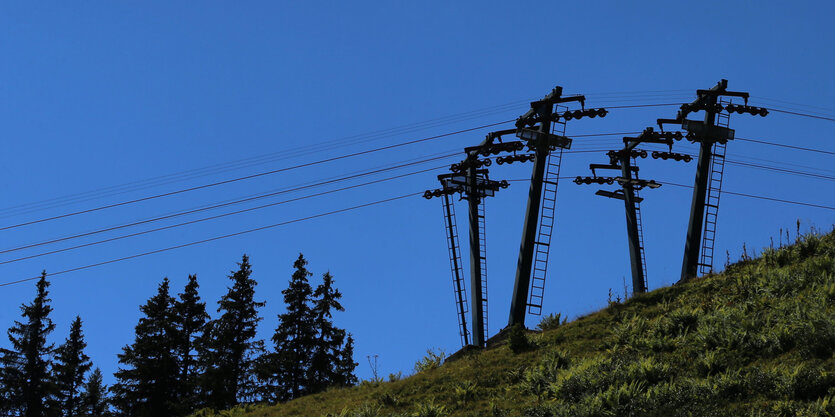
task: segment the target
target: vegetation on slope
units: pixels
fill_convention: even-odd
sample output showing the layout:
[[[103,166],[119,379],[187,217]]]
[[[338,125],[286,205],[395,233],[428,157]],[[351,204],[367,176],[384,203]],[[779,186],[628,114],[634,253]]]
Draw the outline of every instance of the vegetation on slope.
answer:
[[[681,416],[735,415],[748,416],[835,416],[835,232],[823,236],[813,233],[799,238],[793,246],[765,249],[758,260],[747,258],[727,267],[725,272],[637,296],[566,324],[551,319],[542,333],[518,333],[491,350],[471,352],[458,360],[428,369],[404,379],[385,382],[364,382],[355,387],[336,389],[273,406],[251,406],[247,409],[230,410],[216,415],[277,417],[282,416],[622,416],[634,415]]]

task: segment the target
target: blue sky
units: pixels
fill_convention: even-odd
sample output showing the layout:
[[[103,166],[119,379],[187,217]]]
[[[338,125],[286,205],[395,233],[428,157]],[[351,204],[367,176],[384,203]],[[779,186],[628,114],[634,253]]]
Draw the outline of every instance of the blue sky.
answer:
[[[708,88],[725,77],[731,90],[750,91],[752,104],[832,116],[835,112],[832,6],[830,2],[647,2],[632,6],[613,2],[251,2],[245,5],[228,2],[171,2],[3,3],[0,10],[0,130],[5,148],[0,159],[0,227],[517,118],[555,85],[588,96],[588,107],[690,102],[697,88]],[[74,315],[82,316],[92,358],[109,376],[116,368],[116,353],[132,340],[139,309],[166,275],[180,292],[189,273],[197,274],[210,310],[226,289],[226,276],[244,252],[250,254],[260,299],[266,300],[260,336],[268,340],[283,309],[281,297],[299,252],[306,256],[317,279],[329,270],[343,294],[346,311],[335,320],[355,335],[359,377],[372,376],[365,357],[377,354],[381,373],[408,372],[428,347],[455,351],[459,344],[439,200],[416,197],[57,276],[52,281],[56,343],[65,338]],[[628,253],[622,204],[594,196],[594,188],[562,181],[559,190],[556,226],[544,310],[575,317],[604,307],[609,289],[622,294],[624,277],[629,282]],[[0,247],[8,249],[248,196],[458,151],[479,142],[490,129],[481,130],[83,215],[0,231]],[[437,187],[436,170],[387,182],[80,249],[0,265],[0,280],[6,282],[113,259]],[[738,141],[728,146],[728,159],[817,174],[815,178],[728,164],[724,190],[833,206],[833,156]],[[762,248],[783,228],[832,227],[835,217],[831,210],[724,195],[720,209],[716,264],[724,265],[726,249],[735,261],[743,248]],[[522,181],[488,200],[489,319],[491,335],[506,325],[527,189]],[[691,190],[666,186],[645,192],[643,209],[650,289],[669,284],[678,279]],[[833,151],[829,121],[774,112],[767,117],[734,116],[730,123],[740,137]],[[639,131],[659,117],[674,117],[675,106],[612,110],[607,118],[570,122],[567,135]],[[0,254],[2,261],[335,188],[331,185],[60,243]],[[33,299],[34,282],[0,287],[0,328],[7,329],[19,315],[19,305]],[[642,177],[690,185],[695,164],[642,160]],[[587,164],[607,162],[603,152],[567,154],[562,171],[566,176],[588,175]],[[617,148],[619,136],[576,138],[575,150]],[[528,179],[530,165],[491,168],[493,179]],[[449,158],[343,183],[348,184],[450,164],[458,159]],[[680,152],[694,149],[682,141]]]

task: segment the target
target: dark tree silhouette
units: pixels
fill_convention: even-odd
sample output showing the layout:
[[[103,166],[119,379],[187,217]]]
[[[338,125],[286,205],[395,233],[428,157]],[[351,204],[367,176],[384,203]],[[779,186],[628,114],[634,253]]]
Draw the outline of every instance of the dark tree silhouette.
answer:
[[[82,322],[78,315],[71,325],[70,333],[65,342],[56,349],[55,354],[54,376],[56,388],[56,395],[60,414],[64,417],[76,417],[81,415],[81,389],[86,372],[91,368],[92,364],[89,357],[83,352],[87,345],[82,332]]]
[[[312,311],[310,305],[312,298],[312,289],[307,278],[312,275],[306,268],[307,262],[301,253],[292,266],[296,269],[292,275],[287,288],[282,292],[286,306],[286,312],[278,316],[279,324],[272,338],[275,348],[275,352],[270,361],[275,400],[283,401],[302,396],[309,391],[308,373],[310,368],[311,354],[316,338]]]
[[[109,410],[109,400],[107,394],[107,388],[103,383],[103,377],[100,369],[96,368],[91,372],[89,377],[84,386],[84,391],[81,397],[82,412],[80,415],[84,417],[108,417],[112,416]]]
[[[177,390],[178,374],[178,365],[174,350],[176,343],[176,330],[173,325],[172,314],[173,299],[169,294],[169,281],[166,277],[158,288],[158,293],[139,309],[146,315],[141,318],[135,329],[136,337],[133,345],[125,346],[122,353],[118,355],[119,363],[123,365],[115,374],[118,382],[112,387],[114,404],[122,414],[139,417],[149,416],[175,416],[178,410],[177,403],[179,394]]]
[[[358,363],[354,362],[353,357],[353,351],[354,341],[353,336],[349,333],[345,344],[340,353],[338,362],[336,364],[336,374],[338,379],[334,383],[335,385],[342,386],[352,386],[357,384],[358,380],[354,372]]]
[[[51,365],[50,356],[54,347],[47,343],[47,337],[56,327],[49,317],[53,307],[49,306],[48,290],[49,284],[44,270],[36,285],[36,296],[31,304],[21,306],[23,321],[15,321],[13,327],[8,330],[8,337],[12,345],[12,349],[0,349],[0,357],[2,368],[0,374],[4,387],[4,400],[0,407],[12,412],[16,415],[27,417],[40,417],[50,415],[53,411],[53,403],[54,385],[51,379]]]
[[[187,414],[193,411],[198,403],[197,387],[198,365],[195,357],[198,350],[198,336],[204,331],[206,323],[209,318],[205,308],[205,303],[200,301],[198,291],[199,287],[196,275],[189,275],[187,284],[183,292],[178,297],[173,306],[173,313],[174,327],[176,331],[175,354],[179,368],[178,377],[179,381],[177,389],[180,395],[178,405],[180,409],[180,414]]]
[[[218,303],[218,312],[222,313],[218,319],[209,322],[200,342],[200,362],[202,373],[200,377],[200,385],[204,400],[204,405],[216,409],[226,409],[252,398],[255,392],[254,369],[255,358],[263,351],[263,341],[255,340],[257,325],[260,320],[257,310],[266,304],[254,300],[256,281],[251,278],[251,266],[247,256],[243,255],[239,268],[228,277],[234,282]]]
[[[356,384],[356,377],[352,374],[356,365],[353,361],[353,339],[342,329],[335,327],[332,320],[333,311],[345,311],[339,301],[343,295],[333,286],[333,276],[329,273],[324,274],[322,283],[313,291],[307,278],[312,275],[307,269],[307,261],[301,253],[293,265],[295,269],[287,289],[283,290],[286,312],[278,316],[279,324],[273,337],[275,351],[261,356],[259,363],[259,377],[265,382],[264,399],[271,401],[284,401],[322,391],[331,386],[342,386]]]
[[[346,334],[345,330],[335,327],[332,320],[332,311],[345,311],[339,301],[343,295],[333,285],[333,278],[329,272],[323,275],[323,281],[316,289],[313,295],[315,302],[311,312],[313,317],[312,323],[316,336],[312,349],[312,355],[308,378],[311,392],[319,392],[330,386],[345,386],[351,380],[350,376],[353,375],[353,367],[349,370],[340,369],[344,354],[343,347]],[[351,351],[353,346],[349,346]]]

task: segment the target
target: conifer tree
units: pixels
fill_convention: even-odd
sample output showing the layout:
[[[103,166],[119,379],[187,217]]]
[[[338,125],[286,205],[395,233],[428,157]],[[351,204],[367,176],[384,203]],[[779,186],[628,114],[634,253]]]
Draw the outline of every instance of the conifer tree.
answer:
[[[332,311],[345,311],[339,301],[343,295],[333,285],[333,276],[328,272],[323,275],[323,282],[318,286],[313,294],[315,302],[311,312],[313,317],[312,326],[317,335],[311,350],[311,362],[308,377],[311,392],[319,392],[332,385],[345,385],[336,365],[342,360],[342,347],[346,334],[345,330],[335,327],[332,320]]]
[[[100,369],[96,368],[91,372],[89,377],[84,386],[84,391],[81,397],[82,412],[80,415],[84,417],[109,417],[112,415],[109,411],[109,406],[107,394],[107,387],[103,383],[103,377]]]
[[[198,336],[202,333],[209,317],[205,309],[205,303],[200,301],[198,291],[199,287],[196,275],[189,275],[187,285],[173,305],[174,319],[174,326],[176,330],[176,338],[175,353],[179,368],[179,381],[177,389],[180,394],[179,406],[182,414],[190,413],[197,406],[197,377],[198,373],[196,357]]]
[[[83,352],[87,345],[82,332],[82,322],[78,315],[72,324],[69,336],[64,343],[56,349],[56,361],[54,367],[54,376],[56,387],[56,395],[60,412],[63,417],[77,417],[81,415],[81,408],[80,393],[85,375],[92,365],[89,357]]]
[[[264,306],[264,302],[255,301],[255,287],[257,283],[251,276],[251,267],[248,256],[244,255],[238,269],[229,276],[233,283],[218,303],[218,311],[222,315],[207,325],[200,343],[200,360],[202,372],[200,382],[204,405],[216,409],[227,409],[241,402],[252,398],[255,391],[254,380],[254,364],[257,357],[263,350],[263,341],[255,340],[257,325],[261,319],[258,315],[258,309]]]
[[[0,408],[5,407],[16,415],[28,417],[40,417],[50,415],[53,411],[51,406],[54,388],[51,378],[51,357],[53,345],[47,343],[47,336],[53,331],[55,326],[49,316],[52,310],[47,288],[50,284],[46,279],[45,270],[36,284],[36,296],[31,304],[21,306],[23,321],[15,321],[13,327],[8,330],[8,337],[12,345],[12,349],[0,349],[0,359],[2,359],[2,380],[6,390],[4,403]]]
[[[178,398],[177,386],[178,378],[178,365],[174,351],[176,344],[176,330],[173,325],[172,314],[173,299],[169,294],[169,281],[166,277],[158,287],[158,292],[139,309],[144,315],[135,328],[136,339],[132,345],[124,347],[122,353],[118,355],[119,363],[123,365],[115,374],[117,382],[112,389],[114,395],[113,402],[122,414],[139,417],[150,416],[177,416],[176,402]]]
[[[306,394],[312,388],[309,376],[311,361],[311,354],[316,341],[316,330],[314,326],[314,317],[310,305],[312,298],[312,289],[307,278],[312,275],[306,268],[307,262],[301,253],[293,265],[295,270],[291,277],[288,287],[282,292],[286,306],[286,312],[278,316],[279,324],[272,339],[275,349],[273,376],[274,380],[276,399],[281,401],[296,398]]]
[[[336,365],[336,371],[337,379],[333,383],[338,386],[353,386],[357,384],[358,380],[354,372],[358,363],[354,362],[353,357],[353,351],[354,341],[353,336],[349,333],[347,337],[347,340],[340,352],[339,359]]]

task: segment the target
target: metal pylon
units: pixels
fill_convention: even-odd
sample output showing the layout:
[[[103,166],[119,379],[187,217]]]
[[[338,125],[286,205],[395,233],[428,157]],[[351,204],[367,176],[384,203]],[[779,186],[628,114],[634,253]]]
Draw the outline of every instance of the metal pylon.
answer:
[[[453,281],[453,285],[459,328],[459,333],[463,347],[469,344],[469,334],[466,319],[466,315],[469,311],[468,306],[465,283],[458,236],[458,229],[454,206],[450,200],[450,195],[445,195],[442,201],[447,239],[449,258]]]
[[[538,227],[534,250],[534,257],[531,278],[531,288],[528,303],[528,313],[534,315],[541,315],[544,297],[545,285],[553,227],[555,216],[556,198],[563,148],[559,148],[548,153],[545,176],[543,182],[542,205],[539,217]],[[552,124],[552,134],[564,136],[566,123],[564,119],[560,119]]]
[[[486,206],[485,204],[486,198],[481,198],[478,207],[479,250],[481,279],[483,324],[483,334],[486,339],[488,334],[488,298],[487,275],[486,231]]]
[[[713,144],[705,205],[705,219],[703,227],[699,267],[699,274],[703,275],[707,273],[712,272],[718,215],[719,202],[721,194],[727,142],[722,141],[718,141]],[[729,127],[730,114],[726,111],[722,111],[717,114],[717,118],[716,125],[722,127]],[[720,103],[724,106],[731,102],[723,100]]]

